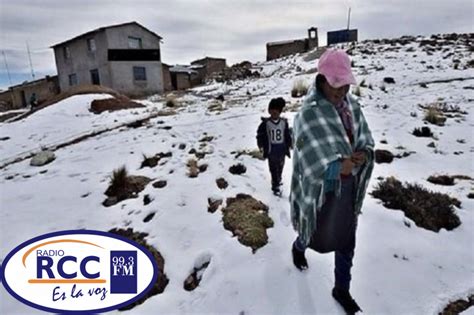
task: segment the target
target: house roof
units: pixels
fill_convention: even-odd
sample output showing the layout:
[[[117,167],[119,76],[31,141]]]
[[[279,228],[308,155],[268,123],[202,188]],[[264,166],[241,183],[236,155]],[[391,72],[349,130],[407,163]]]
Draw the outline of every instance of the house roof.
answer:
[[[294,40],[288,40],[282,41],[270,42],[265,45],[269,46],[284,45],[293,43],[303,41],[306,39],[296,39]]]
[[[185,65],[174,65],[176,66],[172,66],[169,70],[171,72],[180,73],[197,74],[198,72],[194,70],[189,66]]]
[[[203,61],[210,60],[217,60],[226,61],[226,59],[225,58],[221,58],[209,57],[206,56],[206,57],[196,60],[192,61],[191,64],[195,64]]]
[[[42,83],[44,81],[50,81],[55,80],[59,77],[56,75],[52,75],[50,76],[46,76],[43,78],[38,79],[33,81],[25,81],[19,84],[14,85],[9,87],[9,89],[14,89],[20,87],[24,87],[28,86]]]
[[[54,48],[58,46],[60,46],[83,37],[89,36],[95,33],[103,31],[107,29],[125,26],[128,25],[136,25],[149,32],[155,36],[161,41],[162,37],[143,26],[135,21],[131,22],[130,22],[119,24],[101,27],[82,34],[67,40],[54,45],[49,48]]]

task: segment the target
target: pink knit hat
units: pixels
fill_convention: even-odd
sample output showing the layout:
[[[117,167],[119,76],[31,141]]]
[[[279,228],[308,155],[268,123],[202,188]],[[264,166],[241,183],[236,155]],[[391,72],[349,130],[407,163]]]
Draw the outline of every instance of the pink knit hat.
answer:
[[[351,62],[346,52],[342,50],[328,49],[322,55],[319,60],[318,69],[319,73],[325,76],[330,86],[334,88],[338,88],[350,84],[356,84],[356,80],[352,73],[351,68]]]

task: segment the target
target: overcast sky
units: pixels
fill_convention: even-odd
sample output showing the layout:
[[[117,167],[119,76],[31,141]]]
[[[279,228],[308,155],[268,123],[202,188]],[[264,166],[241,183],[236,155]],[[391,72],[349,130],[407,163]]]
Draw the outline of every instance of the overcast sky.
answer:
[[[352,6],[351,28],[359,28],[359,40],[365,39],[398,37],[402,35],[426,35],[457,32],[473,32],[473,0],[317,0],[309,1],[289,0],[285,1],[255,0],[136,0],[132,1],[118,0],[95,1],[85,0],[0,0],[0,48],[5,54],[13,85],[32,78],[26,46],[28,41],[34,71],[37,78],[50,74],[56,74],[54,55],[50,46],[98,27],[127,22],[136,21],[163,37],[162,50],[162,61],[169,64],[187,64],[191,61],[205,56],[224,57],[230,65],[243,60],[257,61],[264,60],[266,42],[306,37],[308,28],[312,26],[318,27],[320,45],[326,44],[326,31],[341,29],[347,27],[347,9]],[[9,83],[3,52],[0,62],[0,88],[5,88]]]

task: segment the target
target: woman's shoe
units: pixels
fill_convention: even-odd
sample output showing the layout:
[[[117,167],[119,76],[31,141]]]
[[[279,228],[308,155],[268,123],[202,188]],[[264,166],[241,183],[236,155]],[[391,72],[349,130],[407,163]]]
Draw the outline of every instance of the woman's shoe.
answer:
[[[354,299],[353,299],[348,290],[341,289],[336,287],[334,287],[332,291],[332,295],[336,300],[344,309],[348,315],[353,315],[360,311],[362,311],[361,309]]]
[[[293,243],[292,250],[293,262],[296,267],[300,270],[303,271],[303,270],[308,269],[308,264],[304,254],[304,251],[301,251],[296,248],[295,243]]]

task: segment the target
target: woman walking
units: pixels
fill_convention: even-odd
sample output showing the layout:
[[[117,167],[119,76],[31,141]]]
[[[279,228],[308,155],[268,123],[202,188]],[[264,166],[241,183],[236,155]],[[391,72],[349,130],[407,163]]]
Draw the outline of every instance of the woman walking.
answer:
[[[373,167],[373,155],[374,141],[358,102],[349,93],[349,87],[356,82],[351,70],[351,63],[348,55],[343,50],[327,50],[320,58],[315,83],[309,92],[300,111],[294,119],[294,132],[295,144],[293,162],[293,173],[290,194],[292,223],[298,234],[292,248],[293,261],[296,267],[301,270],[309,268],[304,254],[307,247],[322,253],[335,252],[335,285],[331,293],[349,315],[361,310],[350,294],[351,268],[354,255],[357,222]]]

